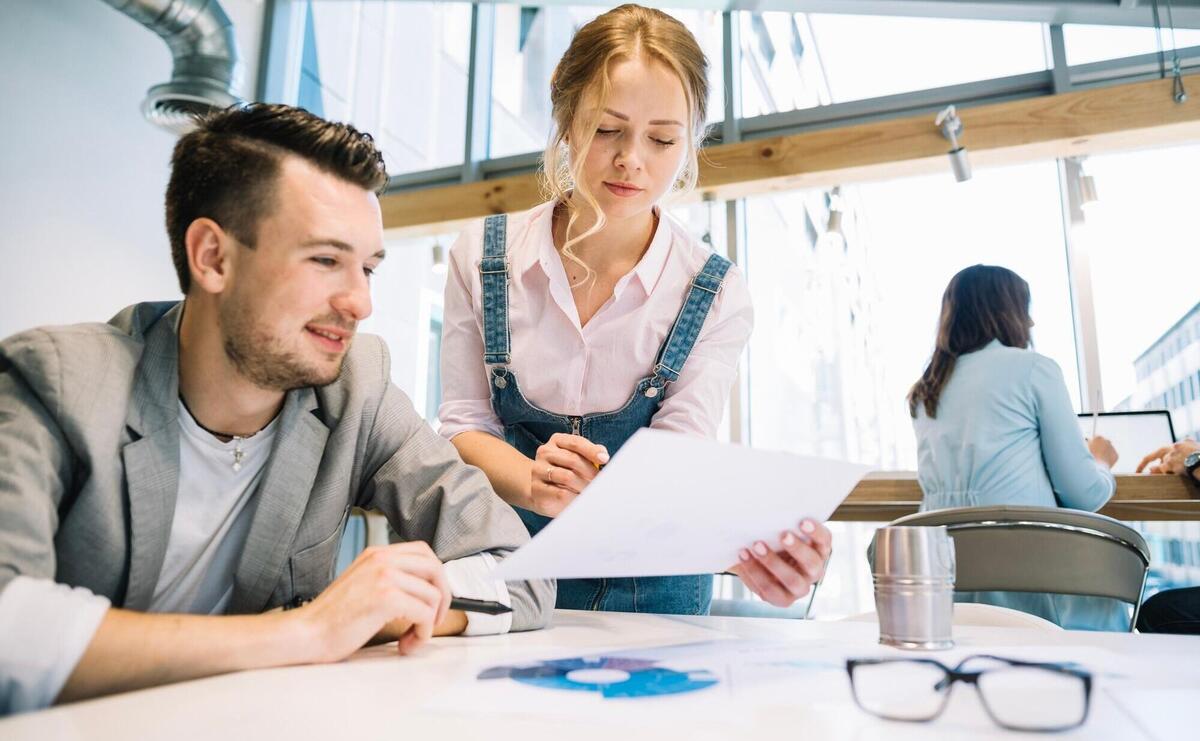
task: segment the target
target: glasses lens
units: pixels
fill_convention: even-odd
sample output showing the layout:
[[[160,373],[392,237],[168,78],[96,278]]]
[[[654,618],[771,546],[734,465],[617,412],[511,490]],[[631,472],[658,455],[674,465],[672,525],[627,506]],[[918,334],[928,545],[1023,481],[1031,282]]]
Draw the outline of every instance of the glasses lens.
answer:
[[[1003,726],[1018,730],[1059,730],[1073,727],[1083,722],[1087,711],[1087,694],[1084,680],[1076,676],[1043,668],[1011,666],[1004,668],[990,669],[978,678],[978,688],[984,702],[996,721]]]
[[[853,674],[853,687],[857,701],[864,710],[878,716],[891,719],[916,721],[932,719],[940,712],[950,687],[944,671],[936,665],[921,662],[900,660],[869,664],[856,665]]]

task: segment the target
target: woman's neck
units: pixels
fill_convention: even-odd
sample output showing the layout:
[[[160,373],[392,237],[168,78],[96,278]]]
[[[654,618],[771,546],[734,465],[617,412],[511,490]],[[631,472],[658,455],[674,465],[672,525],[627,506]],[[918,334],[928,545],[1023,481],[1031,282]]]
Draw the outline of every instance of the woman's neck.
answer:
[[[638,262],[649,247],[657,228],[659,217],[654,209],[622,219],[607,218],[601,231],[572,244],[572,252],[593,270],[599,273],[609,272],[613,267],[619,269],[622,274]],[[565,204],[559,204],[554,210],[554,241],[556,249],[561,251],[567,240],[567,228],[570,214]],[[571,236],[583,235],[596,222],[595,215],[585,204],[579,211],[579,215],[571,230]]]

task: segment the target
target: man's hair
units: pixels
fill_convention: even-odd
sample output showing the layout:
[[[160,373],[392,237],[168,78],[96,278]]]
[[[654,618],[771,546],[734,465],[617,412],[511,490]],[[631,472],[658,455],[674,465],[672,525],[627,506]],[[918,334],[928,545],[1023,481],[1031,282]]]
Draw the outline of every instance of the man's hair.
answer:
[[[273,211],[276,185],[282,159],[289,154],[299,156],[323,171],[378,194],[387,182],[385,161],[370,136],[347,124],[327,121],[303,109],[284,105],[255,103],[231,107],[199,119],[197,128],[182,137],[174,148],[171,174],[165,198],[166,223],[174,263],[183,293],[188,294],[191,280],[185,244],[186,229],[198,218],[210,218],[246,246],[254,247],[260,219]]]

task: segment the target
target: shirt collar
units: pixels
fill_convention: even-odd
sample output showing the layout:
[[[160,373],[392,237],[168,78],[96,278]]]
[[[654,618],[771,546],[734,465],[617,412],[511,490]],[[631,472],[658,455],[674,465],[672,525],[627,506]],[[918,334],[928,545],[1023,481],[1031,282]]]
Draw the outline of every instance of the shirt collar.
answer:
[[[650,245],[632,272],[634,277],[639,281],[646,295],[651,295],[664,270],[669,255],[673,228],[668,222],[669,217],[659,208],[655,206],[655,211],[659,217]]]
[[[553,241],[553,213],[555,202],[551,201],[533,208],[526,225],[530,235],[534,237],[535,249],[520,249],[516,255],[512,255],[513,239],[508,245],[513,268],[516,274],[522,276],[535,266],[539,266],[549,276],[547,259],[557,259]],[[524,240],[524,244],[528,244],[530,240]]]

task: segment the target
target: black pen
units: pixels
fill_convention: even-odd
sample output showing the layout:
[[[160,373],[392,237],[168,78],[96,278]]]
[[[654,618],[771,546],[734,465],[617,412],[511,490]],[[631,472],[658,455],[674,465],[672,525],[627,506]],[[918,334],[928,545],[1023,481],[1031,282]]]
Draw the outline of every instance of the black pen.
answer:
[[[453,597],[450,604],[450,609],[492,615],[498,615],[512,612],[511,608],[498,602],[465,598]]]

